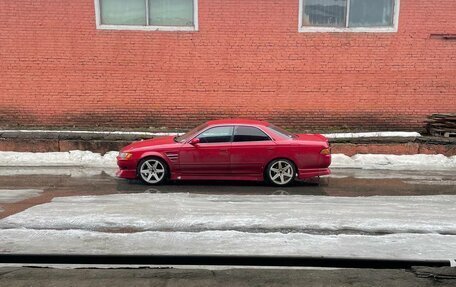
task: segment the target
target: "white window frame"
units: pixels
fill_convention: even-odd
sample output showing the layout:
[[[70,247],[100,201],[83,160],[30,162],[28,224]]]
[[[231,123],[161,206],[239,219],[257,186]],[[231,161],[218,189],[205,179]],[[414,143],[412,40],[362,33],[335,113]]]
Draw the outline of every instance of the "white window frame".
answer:
[[[193,0],[194,15],[193,16],[193,26],[152,26],[130,25],[107,25],[101,23],[101,17],[100,0],[94,0],[95,11],[96,21],[96,28],[103,30],[128,30],[151,31],[186,31],[190,32],[194,31],[198,31],[199,26],[198,23],[198,0]]]
[[[384,33],[393,33],[398,31],[398,27],[400,7],[400,0],[395,0],[393,11],[394,15],[393,16],[393,25],[389,27],[329,27],[307,26],[303,26],[302,20],[303,12],[303,0],[299,0],[299,8],[298,31],[301,32],[361,32]],[[347,21],[349,21],[349,10],[350,0],[347,0]]]

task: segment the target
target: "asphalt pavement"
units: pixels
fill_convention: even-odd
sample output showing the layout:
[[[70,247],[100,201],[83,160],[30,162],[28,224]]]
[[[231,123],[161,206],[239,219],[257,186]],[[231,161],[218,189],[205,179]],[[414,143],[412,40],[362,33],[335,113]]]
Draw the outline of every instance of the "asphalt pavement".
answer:
[[[64,287],[75,286],[83,287],[88,286],[94,287],[103,286],[117,287],[132,286],[165,286],[169,287],[180,286],[190,287],[198,286],[345,286],[429,287],[434,286],[448,287],[456,285],[455,275],[455,268],[431,268],[419,267],[408,270],[344,269],[260,269],[256,268],[211,270],[207,269],[151,269],[147,268],[139,269],[56,269],[4,267],[0,269],[0,287],[12,287],[33,286],[37,287],[60,286]]]
[[[137,181],[131,181],[114,178],[114,169],[91,169],[76,167],[20,167],[14,168],[0,167],[0,220],[20,213],[34,206],[48,203],[59,197],[111,195],[145,194],[232,195],[236,196],[261,195],[278,195],[282,196],[305,195],[328,197],[415,196],[438,195],[456,195],[456,173],[452,171],[420,171],[352,170],[336,169],[331,176],[311,181],[298,182],[288,187],[275,187],[255,182],[209,182],[205,181],[173,182],[159,186],[149,186]],[[0,270],[0,286],[158,286],[345,286],[456,286],[454,279],[454,269],[449,269],[451,274],[445,278],[446,269],[433,269],[427,272],[412,270],[328,269],[317,270],[301,269],[297,270],[289,269],[216,269],[209,270],[205,267],[190,269],[79,269],[75,270],[10,267],[3,266]],[[112,232],[132,232],[127,230],[118,230]]]

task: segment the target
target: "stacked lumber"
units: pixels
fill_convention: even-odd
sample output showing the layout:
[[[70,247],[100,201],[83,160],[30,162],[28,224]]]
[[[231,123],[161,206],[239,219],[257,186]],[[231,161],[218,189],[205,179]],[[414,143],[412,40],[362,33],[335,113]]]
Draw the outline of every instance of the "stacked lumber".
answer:
[[[456,113],[452,113],[450,114],[434,114],[428,117],[427,121],[427,130],[432,136],[449,137],[456,137]]]

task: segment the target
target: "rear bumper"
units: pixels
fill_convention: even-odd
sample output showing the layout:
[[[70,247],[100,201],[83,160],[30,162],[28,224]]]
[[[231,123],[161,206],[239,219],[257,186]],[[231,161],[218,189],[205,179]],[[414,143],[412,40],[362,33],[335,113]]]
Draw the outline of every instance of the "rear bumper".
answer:
[[[120,178],[131,179],[136,179],[136,170],[120,169],[118,169],[116,173],[116,176]]]
[[[316,169],[299,169],[298,174],[298,178],[301,179],[305,179],[320,176],[325,175],[329,175],[331,172],[332,171],[328,168],[320,168]]]

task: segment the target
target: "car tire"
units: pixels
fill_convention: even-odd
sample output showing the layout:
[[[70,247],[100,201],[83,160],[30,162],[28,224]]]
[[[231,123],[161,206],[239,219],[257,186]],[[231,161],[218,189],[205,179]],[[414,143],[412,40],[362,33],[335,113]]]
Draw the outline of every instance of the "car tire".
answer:
[[[285,159],[277,159],[270,162],[267,166],[265,173],[265,178],[267,182],[273,185],[278,186],[286,186],[291,184],[294,182],[296,175],[296,169],[294,164],[292,161]]]
[[[141,160],[137,167],[137,174],[141,181],[149,185],[158,185],[162,184],[166,182],[169,176],[169,170],[168,166],[165,161],[159,158],[153,157],[149,157]]]

